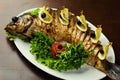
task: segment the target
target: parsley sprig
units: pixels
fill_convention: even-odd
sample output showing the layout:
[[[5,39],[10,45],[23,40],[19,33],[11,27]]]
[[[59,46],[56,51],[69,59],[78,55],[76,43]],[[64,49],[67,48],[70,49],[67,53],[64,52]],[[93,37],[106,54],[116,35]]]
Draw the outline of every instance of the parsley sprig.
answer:
[[[34,38],[30,41],[31,47],[31,48],[30,52],[34,55],[35,55],[37,61],[40,62],[46,66],[47,66],[52,69],[60,71],[65,71],[69,70],[78,69],[84,64],[85,64],[89,56],[89,54],[93,51],[91,50],[84,50],[82,42],[80,42],[75,46],[71,44],[68,46],[67,47],[65,43],[66,50],[57,55],[57,58],[54,58],[52,57],[51,46],[55,41],[49,36],[46,34],[38,32],[37,31],[34,35]]]

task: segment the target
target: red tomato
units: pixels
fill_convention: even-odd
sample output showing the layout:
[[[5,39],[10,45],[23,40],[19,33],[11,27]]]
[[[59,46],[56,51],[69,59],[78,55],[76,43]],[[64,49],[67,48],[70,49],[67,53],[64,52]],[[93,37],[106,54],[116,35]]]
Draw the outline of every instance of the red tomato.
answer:
[[[58,53],[60,53],[65,50],[64,46],[62,46],[64,45],[59,42],[54,42],[56,43],[52,44],[52,54],[54,58],[55,58]]]

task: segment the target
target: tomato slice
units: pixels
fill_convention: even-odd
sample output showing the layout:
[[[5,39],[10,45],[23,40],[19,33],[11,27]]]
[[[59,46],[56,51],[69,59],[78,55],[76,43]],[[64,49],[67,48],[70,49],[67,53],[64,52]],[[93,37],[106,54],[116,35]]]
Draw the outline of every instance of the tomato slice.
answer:
[[[65,49],[62,43],[58,42],[54,42],[56,43],[52,44],[52,54],[55,59],[56,57],[56,55],[60,53],[65,50]]]

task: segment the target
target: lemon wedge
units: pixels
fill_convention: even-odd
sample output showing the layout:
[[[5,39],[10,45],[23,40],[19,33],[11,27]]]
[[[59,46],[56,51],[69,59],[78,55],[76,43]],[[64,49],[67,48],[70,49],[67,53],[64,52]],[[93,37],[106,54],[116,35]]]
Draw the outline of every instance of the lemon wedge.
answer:
[[[68,8],[63,8],[60,13],[60,17],[59,18],[60,22],[64,25],[68,25],[69,23],[69,13]]]
[[[110,45],[111,47],[112,43],[111,41],[108,45],[103,46],[103,51],[99,51],[98,56],[99,59],[102,60],[106,59],[106,58],[108,51]]]
[[[47,6],[43,6],[40,10],[39,15],[40,20],[45,23],[51,23],[53,21],[53,17],[51,16],[47,10]]]
[[[81,15],[79,16],[77,16],[78,21],[77,24],[77,28],[84,32],[88,31],[87,30],[87,25],[85,17],[83,14],[83,11],[81,11]]]
[[[94,43],[97,43],[98,42],[101,35],[102,30],[101,25],[98,25],[95,31],[95,37],[91,37],[91,41]]]

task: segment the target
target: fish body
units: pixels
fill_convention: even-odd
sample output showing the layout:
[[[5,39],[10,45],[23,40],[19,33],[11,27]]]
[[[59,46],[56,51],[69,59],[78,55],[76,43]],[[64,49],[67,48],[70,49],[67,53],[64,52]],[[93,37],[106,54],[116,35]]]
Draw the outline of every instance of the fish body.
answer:
[[[77,44],[80,41],[90,43],[92,43],[90,39],[90,35],[89,34],[90,30],[89,30],[85,32],[82,31],[77,28],[76,25],[77,21],[78,21],[75,15],[71,12],[69,12],[69,24],[67,25],[62,24],[59,19],[60,14],[60,10],[54,10],[50,8],[47,10],[53,18],[53,21],[50,23],[45,23],[41,21],[38,15],[33,15],[28,12],[29,13],[25,13],[19,16],[17,21],[15,22],[13,22],[13,21],[8,24],[5,29],[8,32],[13,35],[20,35],[25,36],[29,38],[32,38],[33,37],[33,33],[36,32],[36,31],[45,33],[52,37],[55,41],[66,41],[73,44]],[[92,47],[92,44],[91,45]]]
[[[56,41],[58,42],[63,41],[65,41],[74,45],[76,45],[79,41],[83,42],[83,46],[86,50],[90,49],[94,50],[93,53],[96,54],[98,53],[102,46],[98,40],[96,43],[92,42],[91,38],[91,34],[89,33],[93,30],[90,30],[90,29],[85,21],[85,16],[83,15],[83,11],[80,16],[81,17],[77,16],[77,17],[71,12],[67,10],[66,9],[66,8],[59,9],[57,10],[52,9],[50,8],[44,7],[41,9],[39,9],[43,12],[40,12],[41,14],[33,15],[29,12],[27,12],[17,17],[17,20],[12,20],[12,22],[11,22],[7,25],[5,29],[6,31],[7,32],[8,32],[13,35],[19,35],[24,36],[28,38],[32,38],[34,37],[33,33],[37,31],[38,32],[42,32],[49,35],[51,37]],[[52,17],[52,21],[50,23],[46,23],[45,21],[40,18],[42,16],[44,20],[44,16],[47,15],[48,13],[48,16],[45,16],[49,18],[50,14]],[[66,20],[62,17],[61,17],[62,15],[60,14],[68,15],[68,19],[69,23],[68,21],[69,24],[64,24]],[[84,27],[85,24],[87,26],[87,30],[85,31],[78,28],[78,26],[83,27]],[[94,32],[93,34],[95,35],[95,31],[92,32]],[[42,14],[44,13],[46,13],[47,14]],[[66,10],[64,12],[64,9]],[[60,21],[64,20],[63,21],[63,22]],[[61,13],[62,12],[64,13]]]
[[[51,37],[56,41],[58,42],[63,41],[65,41],[74,45],[76,45],[79,41],[83,42],[83,45],[84,49],[89,50],[87,49],[92,49],[93,51],[91,54],[91,56],[87,63],[92,66],[104,72],[106,72],[106,68],[102,65],[102,61],[107,59],[106,58],[106,57],[108,49],[111,44],[107,45],[108,47],[104,49],[104,45],[101,45],[100,40],[99,42],[100,35],[102,30],[101,25],[98,25],[97,29],[95,31],[91,30],[88,26],[86,22],[85,16],[83,15],[83,11],[82,11],[80,16],[77,16],[71,12],[66,8],[59,9],[55,10],[45,6],[41,8],[39,13],[35,15],[31,14],[31,12],[27,12],[17,17],[12,19],[12,23],[11,21],[5,28],[6,32],[7,32],[13,35],[18,36],[23,36],[30,39],[34,37],[34,32],[42,32],[49,35]],[[99,54],[103,54],[99,56],[98,56]],[[97,65],[99,64],[100,66]],[[102,59],[101,57],[102,55]],[[100,65],[99,63],[100,61]]]

